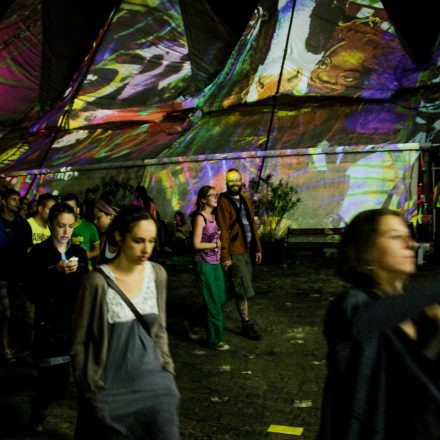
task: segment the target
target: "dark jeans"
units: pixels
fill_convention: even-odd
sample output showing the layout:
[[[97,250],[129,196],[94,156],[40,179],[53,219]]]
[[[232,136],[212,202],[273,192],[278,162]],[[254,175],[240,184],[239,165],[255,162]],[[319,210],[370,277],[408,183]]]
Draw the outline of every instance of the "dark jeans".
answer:
[[[45,413],[50,404],[63,398],[68,390],[70,378],[70,363],[65,363],[46,367],[39,367],[37,372],[38,382],[38,390],[36,395],[31,400],[31,415],[34,420],[43,423],[45,418]]]

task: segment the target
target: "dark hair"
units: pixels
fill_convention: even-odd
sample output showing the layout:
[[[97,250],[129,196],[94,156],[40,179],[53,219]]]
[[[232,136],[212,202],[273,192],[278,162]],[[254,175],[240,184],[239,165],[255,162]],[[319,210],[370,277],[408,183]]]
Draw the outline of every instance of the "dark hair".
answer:
[[[375,243],[378,235],[380,221],[383,217],[391,215],[402,218],[401,214],[397,211],[383,208],[379,209],[373,209],[364,211],[356,215],[349,223],[346,227],[341,239],[338,256],[338,273],[342,280],[359,287],[371,288],[375,285],[376,281],[368,267],[375,264],[368,260],[370,251]]]
[[[147,197],[148,197],[148,192],[145,186],[141,185],[138,185],[135,189],[135,191],[134,191],[139,197],[143,199]]]
[[[154,206],[154,202],[153,198],[148,195],[148,192],[145,186],[140,185],[135,188],[135,194],[142,202],[143,206],[148,212],[152,212],[152,206]]]
[[[48,218],[48,222],[50,226],[53,226],[53,224],[59,215],[64,214],[62,213],[72,214],[76,221],[77,217],[75,211],[71,206],[66,203],[62,202],[57,202],[50,208]]]
[[[198,212],[202,210],[204,208],[203,199],[206,199],[210,190],[215,189],[211,186],[207,185],[204,185],[198,192],[198,193],[196,201],[196,211]]]
[[[37,200],[37,208],[41,206],[45,206],[47,203],[48,202],[52,200],[53,201],[56,203],[58,199],[57,198],[57,197],[50,193],[44,193],[39,196]]]
[[[174,217],[179,219],[178,221],[182,226],[185,225],[186,225],[186,219],[185,214],[181,211],[175,211]]]
[[[154,219],[151,214],[147,212],[145,208],[135,205],[129,205],[122,208],[118,214],[114,217],[109,226],[106,232],[107,239],[111,245],[116,246],[117,244],[115,241],[115,234],[117,231],[124,241],[125,236],[132,231],[134,224],[140,221],[147,220],[152,220],[156,224]]]
[[[90,187],[86,188],[85,192],[85,196],[88,196],[86,195],[91,194],[96,195],[98,191],[97,188],[91,187],[93,188]]]
[[[9,198],[14,195],[20,197],[21,197],[19,192],[16,190],[12,188],[8,188],[3,192],[2,197],[3,200],[7,200]]]
[[[72,201],[72,200],[75,201],[77,207],[80,207],[80,203],[79,199],[77,195],[73,193],[69,193],[65,195],[64,195],[61,200],[65,203],[65,202]]]

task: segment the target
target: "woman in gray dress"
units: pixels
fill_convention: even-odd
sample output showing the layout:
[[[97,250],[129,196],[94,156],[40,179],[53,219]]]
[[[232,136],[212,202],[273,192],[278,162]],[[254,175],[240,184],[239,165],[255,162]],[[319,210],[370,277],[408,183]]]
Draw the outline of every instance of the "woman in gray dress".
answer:
[[[96,271],[89,273],[82,287],[74,316],[74,331],[72,353],[72,362],[75,379],[79,393],[79,408],[76,435],[76,439],[134,439],[179,440],[177,409],[180,397],[174,380],[174,366],[169,352],[165,313],[166,295],[166,271],[159,265],[149,261],[156,241],[157,227],[150,214],[140,206],[127,206],[114,218],[111,227],[120,246],[118,256],[112,261],[99,267],[103,273]],[[127,296],[148,323],[149,331],[145,329],[106,279],[106,274]]]

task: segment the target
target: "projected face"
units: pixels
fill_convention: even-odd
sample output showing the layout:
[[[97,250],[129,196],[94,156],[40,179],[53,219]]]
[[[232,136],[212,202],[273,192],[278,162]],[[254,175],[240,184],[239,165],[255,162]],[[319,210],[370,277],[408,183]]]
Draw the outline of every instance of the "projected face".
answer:
[[[241,193],[242,185],[242,178],[240,173],[236,171],[232,171],[226,174],[226,182],[227,190],[231,195],[235,196],[240,194]]]
[[[367,45],[363,44],[359,41],[353,41],[347,40],[335,46],[329,51],[324,56],[310,74],[309,88],[313,91],[328,95],[338,95],[348,90],[351,95],[360,93],[359,89],[362,81],[370,71],[369,65],[372,57],[372,50]]]
[[[279,75],[271,74],[265,74],[259,76],[256,84],[256,88],[258,99],[263,99],[275,95],[279,79]],[[297,87],[300,82],[302,74],[302,68],[294,68],[283,73],[280,86],[280,93],[292,91]]]

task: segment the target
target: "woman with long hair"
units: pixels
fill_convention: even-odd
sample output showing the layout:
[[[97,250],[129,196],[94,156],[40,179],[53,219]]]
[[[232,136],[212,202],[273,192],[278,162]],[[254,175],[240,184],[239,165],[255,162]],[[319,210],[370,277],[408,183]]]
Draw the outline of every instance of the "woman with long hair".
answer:
[[[162,266],[149,261],[157,238],[157,227],[151,215],[142,207],[132,205],[122,209],[112,222],[112,227],[119,249],[117,257],[107,264],[101,265],[87,276],[81,289],[74,318],[72,357],[74,374],[80,398],[76,435],[76,439],[130,439],[179,440],[177,411],[179,396],[174,379],[174,365],[169,351],[166,327],[166,273]]]
[[[222,265],[220,263],[220,254],[221,248],[220,235],[220,231],[213,213],[213,209],[217,206],[218,194],[212,186],[203,186],[198,193],[196,204],[196,210],[193,216],[193,245],[195,252],[195,263],[199,286],[205,302],[207,310],[207,335],[208,343],[217,350],[229,350],[230,347],[224,342],[224,324],[223,307],[226,301],[226,293],[225,282]]]
[[[420,279],[412,285],[406,286],[407,278],[414,273],[416,268],[415,245],[407,226],[398,212],[386,209],[374,209],[359,213],[347,226],[340,243],[339,258],[339,273],[342,279],[351,285],[346,292],[338,296],[329,306],[325,321],[324,331],[328,346],[327,366],[328,370],[324,393],[319,440],[386,440],[409,439],[427,440],[440,439],[440,425],[439,314],[440,291],[437,280]]]

